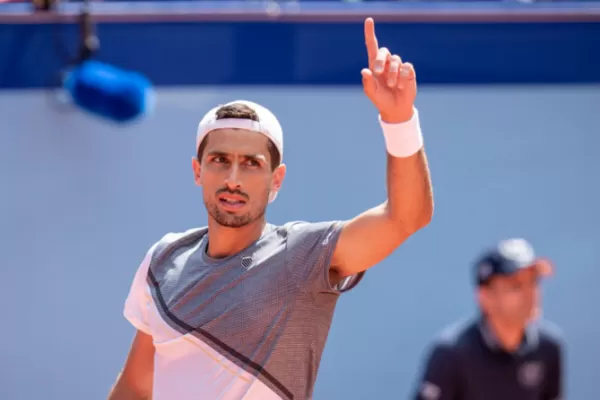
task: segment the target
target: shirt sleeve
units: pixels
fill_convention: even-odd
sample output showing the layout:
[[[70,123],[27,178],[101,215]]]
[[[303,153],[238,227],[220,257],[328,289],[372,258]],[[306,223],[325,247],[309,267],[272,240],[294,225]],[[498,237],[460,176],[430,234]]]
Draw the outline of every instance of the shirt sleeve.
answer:
[[[460,384],[459,365],[455,350],[450,344],[436,344],[431,351],[426,361],[424,371],[419,381],[414,397],[415,400],[459,400],[460,396]]]
[[[295,278],[304,289],[314,292],[332,292],[339,293],[349,291],[358,284],[364,273],[360,273],[346,278],[334,286],[330,284],[329,277],[329,269],[336,246],[344,225],[344,221],[332,221],[315,223],[303,222],[296,222],[291,224],[288,229],[288,235],[287,264]]]
[[[155,245],[147,253],[138,268],[136,272],[127,297],[125,301],[124,310],[124,316],[135,328],[151,336],[151,331],[149,326],[147,317],[151,299],[147,282],[148,270]]]

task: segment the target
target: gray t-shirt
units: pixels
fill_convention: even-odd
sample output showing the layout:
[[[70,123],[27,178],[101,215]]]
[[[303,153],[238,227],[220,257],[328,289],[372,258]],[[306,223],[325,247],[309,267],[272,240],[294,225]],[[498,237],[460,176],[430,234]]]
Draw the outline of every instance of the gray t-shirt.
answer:
[[[164,328],[141,320],[149,316],[136,317],[136,310],[124,313],[135,326],[154,336],[157,353],[155,364],[155,400],[159,392],[171,400],[201,395],[203,399],[221,398],[226,399],[310,399],[339,293],[352,289],[362,277],[363,273],[346,279],[334,287],[329,282],[329,266],[343,223],[337,221],[318,223],[294,222],[279,226],[267,224],[260,239],[237,255],[222,259],[211,259],[206,252],[208,240],[206,227],[182,233],[168,235],[156,244],[148,255],[146,268],[137,274],[146,274],[147,298],[142,308],[155,310],[161,322],[171,327],[166,346],[161,347]],[[223,376],[219,369],[207,369],[206,360],[199,367],[192,367],[193,362],[186,364],[185,371],[199,369],[196,382],[202,382],[203,388],[190,387],[187,391],[180,386],[194,386],[190,379],[175,384],[178,364],[187,356],[167,347],[180,336],[193,339],[198,346],[205,346],[210,358],[227,370],[240,369],[237,378],[225,379],[216,390],[208,389],[204,372]]]

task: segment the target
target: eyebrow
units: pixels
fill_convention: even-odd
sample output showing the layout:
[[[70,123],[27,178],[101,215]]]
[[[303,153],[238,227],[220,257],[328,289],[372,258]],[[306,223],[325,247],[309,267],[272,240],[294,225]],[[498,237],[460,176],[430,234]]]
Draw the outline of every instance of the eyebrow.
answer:
[[[267,161],[266,156],[260,153],[256,153],[258,154],[243,154],[242,157],[247,159],[251,159]],[[208,154],[210,156],[221,156],[226,157],[224,156],[229,156],[232,154],[221,151],[216,150],[214,151],[209,151]]]

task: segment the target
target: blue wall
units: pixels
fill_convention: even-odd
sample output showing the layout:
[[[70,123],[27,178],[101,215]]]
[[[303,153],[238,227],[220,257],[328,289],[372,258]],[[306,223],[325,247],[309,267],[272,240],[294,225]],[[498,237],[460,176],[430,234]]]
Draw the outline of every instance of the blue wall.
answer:
[[[278,115],[285,129],[288,176],[281,194],[268,212],[271,222],[349,218],[385,199],[383,142],[373,108],[360,92],[359,71],[365,65],[360,6],[354,5],[326,21],[314,19],[272,21],[249,11],[229,20],[198,9],[175,18],[168,8],[144,22],[129,9],[120,20],[105,9],[100,11],[101,59],[146,73],[159,87],[156,114],[134,125],[120,128],[91,118],[58,102],[53,92],[33,89],[52,85],[62,63],[52,36],[59,33],[58,47],[74,48],[75,25],[50,25],[51,17],[32,16],[10,7],[0,8],[0,200],[0,247],[3,257],[1,301],[4,306],[0,337],[0,400],[50,399],[67,400],[104,399],[124,360],[134,331],[120,314],[133,274],[149,245],[166,233],[206,224],[200,191],[193,185],[191,167],[196,123],[210,106],[240,97],[262,102]],[[545,315],[562,326],[567,339],[569,400],[600,399],[595,369],[600,355],[597,283],[600,279],[600,188],[597,184],[600,113],[600,37],[599,8],[506,4],[482,6],[473,22],[461,23],[441,5],[389,5],[395,10],[377,10],[387,22],[380,30],[380,41],[415,63],[422,84],[418,98],[434,182],[436,209],[432,224],[368,274],[358,288],[341,299],[326,349],[314,398],[368,400],[406,397],[414,383],[428,342],[444,325],[475,312],[468,266],[480,249],[506,236],[525,236],[558,266],[557,276],[545,284]],[[534,13],[545,7],[556,7],[552,14]]]
[[[278,223],[298,219],[313,220],[349,218],[385,197],[383,143],[373,110],[358,88],[241,88],[193,87],[160,91],[156,115],[138,125],[119,130],[74,112],[57,110],[43,91],[0,92],[0,119],[11,123],[3,129],[0,151],[1,215],[3,327],[0,331],[1,353],[0,398],[13,400],[48,399],[102,399],[115,378],[127,352],[134,329],[121,317],[123,302],[136,267],[150,244],[166,233],[206,223],[200,192],[193,184],[190,160],[194,152],[194,129],[202,113],[215,103],[249,96],[275,110],[285,128],[289,174],[282,193],[269,212],[269,220]],[[600,244],[600,189],[596,183],[600,162],[597,158],[600,87],[425,88],[418,98],[435,187],[436,211],[433,223],[370,273],[356,290],[341,299],[325,353],[315,399],[370,399],[403,398],[413,383],[427,342],[444,325],[474,312],[468,265],[480,248],[506,236],[523,235],[559,265],[556,277],[545,284],[546,315],[564,328],[569,345],[568,364],[569,399],[600,399],[595,371],[600,352],[600,324],[597,317]]]
[[[222,10],[212,1],[129,4],[96,3],[95,19],[99,21],[98,34],[101,42],[100,59],[145,73],[158,85],[266,85],[295,84],[341,85],[356,84],[360,79],[360,70],[366,65],[362,22],[366,16],[375,16],[379,42],[415,64],[422,84],[600,83],[600,2],[576,3],[523,4],[518,2],[466,3],[461,5],[445,2],[399,2],[382,5],[312,2],[299,6],[294,2],[283,2],[277,16],[265,9],[268,2],[234,2],[221,0]],[[58,69],[63,68],[76,47],[77,26],[69,23],[78,12],[78,5],[65,4],[65,15],[59,16],[21,12],[18,4],[0,11],[0,88],[47,87],[56,84]],[[327,17],[319,16],[326,10]]]

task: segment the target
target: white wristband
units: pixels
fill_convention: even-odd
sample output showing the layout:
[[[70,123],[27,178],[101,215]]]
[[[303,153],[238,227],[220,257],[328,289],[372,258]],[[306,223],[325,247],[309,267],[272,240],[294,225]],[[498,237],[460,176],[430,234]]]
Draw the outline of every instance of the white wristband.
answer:
[[[379,115],[379,121],[382,128],[385,140],[386,148],[389,154],[395,157],[408,157],[418,152],[423,146],[423,138],[420,126],[418,112],[415,107],[412,118],[408,121],[394,124],[384,122]]]

